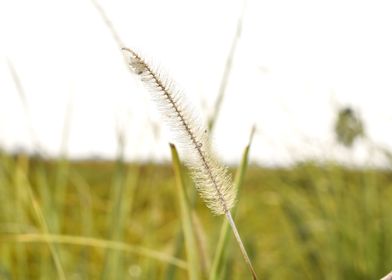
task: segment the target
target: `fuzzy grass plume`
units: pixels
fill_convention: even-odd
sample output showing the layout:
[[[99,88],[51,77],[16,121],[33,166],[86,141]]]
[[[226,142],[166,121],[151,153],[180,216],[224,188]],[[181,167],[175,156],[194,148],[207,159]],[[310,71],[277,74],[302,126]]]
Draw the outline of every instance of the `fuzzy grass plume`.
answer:
[[[156,70],[137,53],[129,48],[121,49],[126,52],[129,66],[132,71],[139,76],[142,82],[148,87],[157,103],[160,107],[161,112],[167,123],[175,133],[181,149],[185,151],[185,163],[190,170],[197,189],[201,196],[205,201],[207,206],[213,213],[218,215],[225,214],[229,222],[241,250],[242,254],[252,273],[253,279],[257,278],[231,215],[230,210],[234,205],[236,196],[231,177],[228,172],[227,168],[222,165],[218,162],[213,154],[208,138],[208,131],[188,107],[182,95],[168,78]]]
[[[226,168],[219,164],[213,155],[211,150],[206,128],[200,124],[197,118],[189,108],[179,91],[175,89],[173,83],[156,71],[137,54],[129,49],[125,49],[130,53],[129,62],[129,66],[136,74],[140,75],[141,80],[147,85],[153,94],[153,98],[156,100],[162,114],[168,124],[173,131],[185,155],[185,162],[187,166],[192,172],[192,176],[199,192],[212,212],[219,215],[225,213],[233,207],[235,199],[235,193],[232,187],[231,177]]]

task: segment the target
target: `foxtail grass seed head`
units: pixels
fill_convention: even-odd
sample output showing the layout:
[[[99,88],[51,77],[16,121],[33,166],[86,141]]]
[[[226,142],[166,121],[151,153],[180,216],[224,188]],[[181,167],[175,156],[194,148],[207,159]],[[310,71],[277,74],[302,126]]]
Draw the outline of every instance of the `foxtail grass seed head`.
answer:
[[[230,209],[234,206],[236,193],[235,192],[232,181],[227,169],[217,161],[210,147],[207,130],[202,124],[186,103],[184,96],[181,92],[176,89],[170,79],[154,68],[148,63],[136,52],[128,48],[123,48],[124,53],[128,56],[128,64],[130,69],[139,76],[144,85],[148,87],[153,97],[159,106],[161,114],[176,136],[177,143],[179,147],[184,153],[185,163],[191,171],[197,189],[204,200],[213,213],[218,215],[225,214],[232,229],[235,237],[238,243],[243,257],[252,275],[252,279],[256,280],[257,277],[239,234],[230,212]]]
[[[183,94],[177,90],[170,79],[160,71],[156,70],[137,53],[131,49],[123,48],[128,60],[128,64],[131,71],[138,75],[145,86],[147,86],[158,105],[162,115],[166,122],[174,133],[177,144],[184,153],[185,163],[190,170],[197,189],[204,200],[213,213],[218,215],[227,213],[233,206],[235,202],[235,192],[232,185],[232,180],[226,168],[218,162],[212,151],[208,137],[208,131],[197,116],[195,115],[187,104]]]

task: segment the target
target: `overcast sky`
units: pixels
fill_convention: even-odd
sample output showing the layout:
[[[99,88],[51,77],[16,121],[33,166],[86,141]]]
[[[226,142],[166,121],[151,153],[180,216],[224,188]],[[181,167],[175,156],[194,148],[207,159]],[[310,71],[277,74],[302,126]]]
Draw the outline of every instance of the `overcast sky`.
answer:
[[[214,144],[220,156],[227,162],[237,163],[248,140],[250,129],[254,123],[258,128],[252,150],[252,161],[264,164],[284,164],[307,158],[335,159],[363,163],[371,163],[377,160],[364,141],[357,142],[353,150],[346,150],[335,143],[333,128],[336,111],[339,107],[350,106],[359,112],[363,119],[368,137],[375,144],[392,149],[391,111],[392,81],[392,3],[388,1],[334,1],[248,0],[245,8],[242,32],[238,42],[226,94],[213,136]],[[57,155],[64,152],[71,157],[116,157],[119,131],[125,135],[126,157],[131,160],[164,159],[169,157],[168,141],[172,140],[163,128],[154,104],[138,80],[125,67],[121,52],[99,13],[90,0],[52,1],[2,0],[0,4],[0,147],[7,149],[43,150],[48,155]],[[212,113],[224,67],[234,36],[243,1],[181,1],[177,0],[161,1],[101,0],[101,4],[125,44],[140,51],[169,74],[204,118]],[[24,91],[24,98],[20,96],[14,81],[11,69],[17,74]]]

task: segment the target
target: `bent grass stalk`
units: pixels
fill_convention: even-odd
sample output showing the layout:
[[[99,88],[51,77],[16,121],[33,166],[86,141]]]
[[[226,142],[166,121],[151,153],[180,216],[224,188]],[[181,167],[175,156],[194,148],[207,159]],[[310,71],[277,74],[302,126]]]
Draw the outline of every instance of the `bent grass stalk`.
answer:
[[[165,263],[171,264],[182,269],[187,270],[187,264],[182,260],[160,252],[144,247],[135,245],[131,245],[121,242],[102,239],[91,237],[86,237],[67,235],[51,234],[47,232],[42,233],[30,233],[7,235],[0,235],[0,241],[5,242],[34,243],[48,243],[76,245],[89,247],[109,249],[126,252],[158,260]]]
[[[176,90],[172,82],[160,73],[156,71],[136,52],[128,48],[122,48],[128,55],[128,63],[131,70],[140,77],[141,81],[148,87],[160,107],[162,115],[175,133],[179,142],[181,148],[187,150],[185,161],[186,165],[190,169],[197,188],[201,196],[205,201],[208,208],[215,214],[219,215],[224,214],[228,221],[238,244],[243,257],[252,275],[253,279],[257,279],[257,277],[242,241],[232,216],[230,210],[234,205],[236,192],[233,188],[232,180],[228,173],[227,168],[218,163],[212,153],[208,139],[207,130],[197,122],[197,119],[186,105],[182,95]]]

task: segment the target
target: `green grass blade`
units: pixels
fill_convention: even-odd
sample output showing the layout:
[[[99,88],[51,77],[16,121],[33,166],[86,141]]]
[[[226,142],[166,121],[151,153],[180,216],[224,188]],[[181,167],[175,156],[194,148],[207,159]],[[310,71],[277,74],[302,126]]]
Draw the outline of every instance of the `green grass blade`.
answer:
[[[82,224],[81,231],[81,235],[86,236],[93,236],[94,234],[95,223],[96,219],[94,219],[93,199],[90,185],[83,176],[81,176],[77,170],[70,170],[70,174],[69,179],[71,184],[73,185],[79,199],[79,203],[80,215],[80,219]],[[82,279],[88,279],[90,271],[92,272],[94,270],[92,262],[92,255],[89,248],[83,248],[80,252],[80,260],[78,261],[79,269],[80,274]]]
[[[174,248],[173,252],[174,251],[173,255],[174,257],[178,257],[180,254],[183,248],[183,246],[184,238],[182,229],[179,229],[175,239]],[[176,267],[173,265],[171,264],[167,266],[165,274],[165,280],[171,280],[175,279],[176,271]]]
[[[230,229],[229,221],[225,218],[222,224],[218,241],[210,273],[209,279],[213,280],[222,278],[220,276],[222,272],[225,262],[227,258],[227,250],[226,250],[230,234],[229,235]],[[248,160],[249,152],[255,129],[253,127],[251,134],[249,143],[246,147],[243,154],[242,158],[241,163],[235,177],[234,184],[235,191],[237,192],[237,199],[238,197],[238,193],[242,185],[244,177],[248,164]],[[232,210],[232,214],[234,217],[236,210],[236,205]]]
[[[4,155],[0,147],[0,230],[7,232],[14,230],[15,232],[20,230],[19,226],[15,226],[16,216],[19,211],[15,211],[18,203],[16,195],[17,188],[15,186],[13,177],[15,166],[14,160]],[[13,263],[14,256],[12,247],[8,244],[4,244],[2,243],[0,247],[0,279],[12,279],[12,275],[14,270]]]
[[[20,225],[28,224],[28,216],[25,214],[28,212],[29,204],[29,199],[28,195],[25,190],[26,186],[25,178],[24,174],[28,173],[28,161],[25,156],[19,156],[15,165],[14,176],[13,175],[15,189],[16,193],[15,200],[15,219]],[[16,253],[17,261],[19,268],[17,272],[18,274],[18,278],[23,279],[27,278],[27,274],[26,270],[27,266],[27,250],[23,244],[16,244]]]
[[[64,222],[63,220],[65,216],[65,199],[67,192],[69,174],[69,162],[64,158],[60,158],[56,164],[55,185],[54,196],[54,204],[56,217],[55,219],[57,222],[56,227],[51,229],[53,233],[59,233],[62,227]]]
[[[26,183],[26,190],[29,194],[32,205],[33,211],[34,211],[38,221],[40,227],[42,232],[47,235],[48,234],[50,234],[50,229],[42,208],[33,191],[27,178],[26,174],[24,179]],[[55,266],[58,278],[58,279],[65,280],[66,278],[64,269],[60,259],[59,252],[59,251],[56,245],[47,240],[46,242],[48,246],[52,256]]]
[[[113,178],[112,189],[110,200],[113,201],[111,212],[109,214],[108,224],[110,229],[109,238],[114,241],[123,241],[127,225],[127,219],[133,205],[134,197],[134,193],[139,177],[139,168],[134,168],[128,167],[124,161],[124,137],[121,131],[119,131],[118,136],[119,150],[120,150],[115,169],[115,173]],[[120,276],[125,274],[125,260],[123,254],[121,251],[112,250],[107,252],[104,270],[102,274],[102,279],[118,279]]]
[[[170,147],[172,156],[172,162],[175,175],[176,185],[177,188],[176,191],[179,203],[181,215],[181,220],[184,233],[185,244],[188,264],[189,279],[194,280],[200,279],[200,260],[198,255],[198,251],[196,241],[197,240],[193,226],[191,208],[187,196],[186,197],[184,174],[182,170],[179,157],[176,149],[174,145],[170,143]]]

